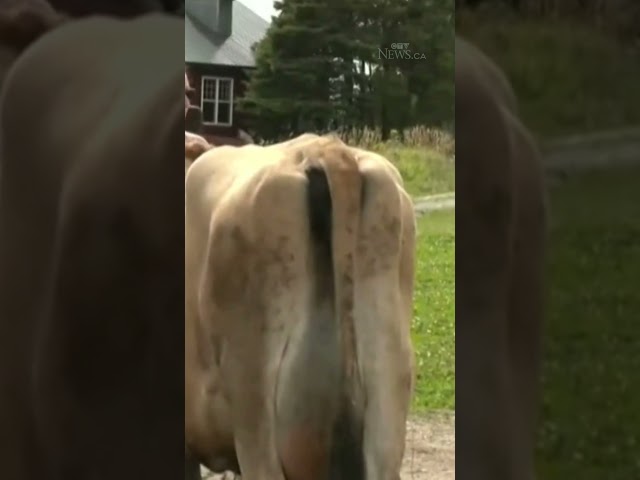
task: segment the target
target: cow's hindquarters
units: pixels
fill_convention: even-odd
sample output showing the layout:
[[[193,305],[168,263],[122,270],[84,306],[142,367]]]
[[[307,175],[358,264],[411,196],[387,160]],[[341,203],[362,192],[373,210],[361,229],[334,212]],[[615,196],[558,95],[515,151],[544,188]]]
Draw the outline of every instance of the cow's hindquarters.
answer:
[[[310,279],[308,316],[296,325],[279,369],[277,403],[277,438],[279,454],[288,480],[301,480],[309,478],[364,479],[364,465],[362,444],[362,409],[353,320],[355,271],[354,266],[356,228],[359,212],[361,180],[355,159],[328,149],[320,158],[307,160],[307,202],[310,232],[308,245]]]

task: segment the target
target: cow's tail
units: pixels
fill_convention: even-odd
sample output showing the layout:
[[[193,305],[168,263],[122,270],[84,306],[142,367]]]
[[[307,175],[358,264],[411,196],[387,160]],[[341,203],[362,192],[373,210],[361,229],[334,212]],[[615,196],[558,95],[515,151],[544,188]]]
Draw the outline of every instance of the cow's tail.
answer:
[[[354,285],[356,240],[361,208],[362,180],[356,161],[342,144],[327,143],[308,156],[303,165],[307,179],[307,207],[310,232],[310,295],[306,318],[297,323],[288,343],[279,368],[276,407],[278,448],[280,460],[287,480],[325,479],[330,480],[365,480],[363,445],[363,395],[358,364],[354,319]]]
[[[333,326],[338,341],[341,363],[340,381],[337,390],[338,402],[330,439],[329,480],[365,480],[363,448],[363,392],[358,361],[354,316],[355,258],[363,189],[363,181],[355,158],[343,148],[333,149],[327,149],[316,165],[311,164],[307,171],[309,211],[312,237],[320,257],[324,257],[331,269],[333,302]]]

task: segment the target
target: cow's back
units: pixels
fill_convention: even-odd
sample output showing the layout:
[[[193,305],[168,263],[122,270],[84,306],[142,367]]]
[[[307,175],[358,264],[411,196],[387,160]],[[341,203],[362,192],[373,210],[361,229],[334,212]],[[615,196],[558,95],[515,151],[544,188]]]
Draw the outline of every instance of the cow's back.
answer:
[[[139,478],[153,469],[164,448],[159,429],[167,427],[175,414],[168,408],[169,390],[152,402],[152,389],[162,389],[170,378],[181,379],[180,356],[173,356],[171,335],[182,335],[180,298],[172,298],[172,276],[182,279],[182,224],[175,224],[176,199],[181,199],[182,184],[179,169],[183,115],[181,64],[169,64],[166,57],[182,43],[182,21],[150,17],[129,23],[97,18],[63,26],[32,46],[13,66],[0,107],[2,174],[0,188],[0,366],[1,420],[0,438],[13,448],[0,451],[6,480],[30,478],[18,472],[20,462],[38,466],[36,451],[21,435],[35,418],[40,443],[50,464],[62,470],[74,464],[75,473],[92,471],[99,478]],[[104,406],[99,408],[97,391],[102,391]],[[164,406],[164,420],[157,416]],[[128,399],[118,404],[116,397]]]
[[[291,174],[301,175],[300,169],[296,170],[295,160],[281,149],[251,145],[241,147],[225,146],[216,147],[205,152],[190,166],[187,172],[185,186],[185,270],[185,295],[192,296],[199,293],[198,283],[202,277],[206,265],[203,256],[206,252],[209,236],[215,224],[217,212],[226,205],[239,206],[250,203],[259,189],[261,178],[268,176],[271,171],[280,169],[284,164]]]

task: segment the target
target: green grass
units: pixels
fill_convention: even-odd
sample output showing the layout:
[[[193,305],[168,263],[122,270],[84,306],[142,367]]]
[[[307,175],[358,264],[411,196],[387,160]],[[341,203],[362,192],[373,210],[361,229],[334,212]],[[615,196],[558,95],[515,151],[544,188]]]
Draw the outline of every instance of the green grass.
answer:
[[[417,365],[417,379],[413,407],[415,413],[422,413],[432,410],[453,409],[455,397],[455,263],[455,212],[451,210],[428,213],[418,219],[418,241],[416,259],[416,280],[414,300],[413,339]]]
[[[394,163],[399,170],[403,178],[407,192],[414,197],[440,193],[447,193],[455,190],[455,172],[453,160],[442,153],[423,147],[409,147],[391,144],[383,144],[373,151],[384,156]]]
[[[551,192],[552,217],[550,237],[549,274],[549,314],[546,326],[545,347],[546,353],[543,379],[544,395],[538,454],[539,477],[547,479],[623,480],[640,478],[640,407],[640,294],[640,195],[640,168],[607,172],[596,172],[575,177]]]
[[[639,52],[623,45],[615,39],[592,27],[566,21],[530,20],[493,12],[478,13],[461,10],[456,12],[456,31],[464,35],[485,50],[508,75],[520,100],[521,111],[527,124],[541,136],[550,137],[621,127],[640,123],[640,91],[637,87],[637,80],[640,76]]]

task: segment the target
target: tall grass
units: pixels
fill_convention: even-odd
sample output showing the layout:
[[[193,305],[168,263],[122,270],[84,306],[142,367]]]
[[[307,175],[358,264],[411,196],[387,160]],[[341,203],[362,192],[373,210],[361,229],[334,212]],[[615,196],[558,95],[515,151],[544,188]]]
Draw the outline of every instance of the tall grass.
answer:
[[[448,156],[453,157],[455,153],[455,137],[448,132],[443,130],[421,126],[417,126],[401,131],[393,130],[390,137],[387,141],[383,141],[380,130],[362,129],[353,129],[337,132],[337,134],[346,144],[355,145],[368,149],[375,149],[381,146],[390,147],[397,147],[401,146],[411,148],[419,147],[426,148],[438,153]]]

